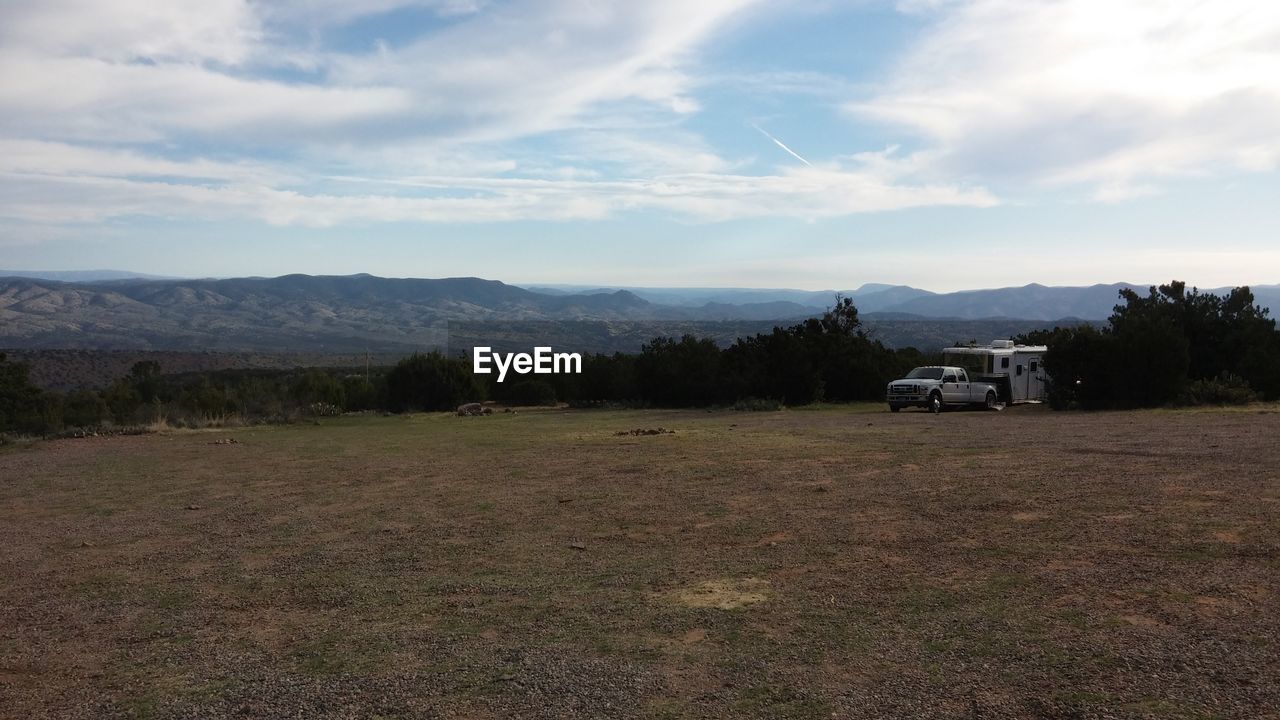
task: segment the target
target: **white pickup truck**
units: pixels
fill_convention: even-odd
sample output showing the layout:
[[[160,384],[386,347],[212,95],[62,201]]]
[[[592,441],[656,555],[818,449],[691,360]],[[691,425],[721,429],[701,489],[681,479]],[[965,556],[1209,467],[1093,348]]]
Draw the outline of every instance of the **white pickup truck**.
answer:
[[[971,381],[964,368],[948,366],[928,366],[914,368],[902,379],[892,381],[887,387],[887,401],[891,411],[897,412],[904,407],[925,407],[936,414],[948,406],[981,406],[991,410],[997,406],[998,391],[995,385],[985,382]]]

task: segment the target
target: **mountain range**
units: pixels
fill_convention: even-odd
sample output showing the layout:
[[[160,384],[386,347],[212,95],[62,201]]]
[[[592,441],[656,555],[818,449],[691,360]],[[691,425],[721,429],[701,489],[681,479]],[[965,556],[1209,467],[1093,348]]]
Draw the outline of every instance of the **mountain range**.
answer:
[[[862,315],[872,318],[974,320],[999,318],[1050,321],[1065,319],[1101,321],[1110,316],[1122,289],[1131,289],[1145,295],[1150,286],[1122,283],[1054,287],[1033,283],[1026,286],[938,293],[908,286],[869,283],[852,290],[811,291],[788,289],[593,287],[561,285],[527,287],[531,290],[563,297],[579,293],[625,291],[649,302],[679,307],[698,308],[706,305],[783,304],[793,310],[820,311],[830,306],[837,294],[852,298]],[[1251,288],[1259,305],[1280,309],[1280,285],[1259,285]],[[1222,295],[1232,288],[1213,288],[1202,291]]]
[[[689,332],[727,339],[818,314],[832,303],[837,292],[774,289],[576,287],[572,286],[522,287],[480,278],[400,279],[365,275],[260,277],[192,280],[127,277],[128,273],[109,271],[78,281],[15,276],[0,270],[0,347],[19,349],[161,350],[244,352],[403,352],[452,346],[462,337],[482,343],[489,335],[529,339],[548,333],[585,352],[635,348],[649,336]],[[1064,323],[1106,319],[1126,284],[1055,288],[1034,284],[1016,288],[940,293],[904,286],[870,284],[840,293],[853,298],[873,334],[891,345],[934,349],[955,340],[987,339]],[[1253,288],[1260,305],[1280,307],[1280,285]]]

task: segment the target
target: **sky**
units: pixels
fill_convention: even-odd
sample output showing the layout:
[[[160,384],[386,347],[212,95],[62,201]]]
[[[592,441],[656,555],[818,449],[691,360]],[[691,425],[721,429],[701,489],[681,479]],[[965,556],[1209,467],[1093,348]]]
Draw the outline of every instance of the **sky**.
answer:
[[[1249,1],[771,0],[365,0],[43,0],[37,3],[0,2],[0,268],[15,270],[121,269],[181,277],[367,273],[397,277],[481,276],[515,283],[851,289],[867,282],[906,284],[938,291],[1028,284],[1158,283],[1177,278],[1202,287],[1280,283],[1280,3]]]

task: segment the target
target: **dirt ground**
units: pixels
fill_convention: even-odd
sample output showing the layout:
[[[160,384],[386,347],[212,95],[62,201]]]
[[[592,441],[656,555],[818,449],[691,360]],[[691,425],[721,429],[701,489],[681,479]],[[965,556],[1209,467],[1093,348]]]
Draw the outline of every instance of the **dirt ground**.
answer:
[[[858,406],[770,413],[631,411],[530,411],[473,418],[432,415],[339,418],[312,425],[55,441],[0,449],[0,718],[626,718],[1280,718],[1280,408],[1059,414],[1037,408],[931,414]],[[675,434],[616,434],[661,426]]]

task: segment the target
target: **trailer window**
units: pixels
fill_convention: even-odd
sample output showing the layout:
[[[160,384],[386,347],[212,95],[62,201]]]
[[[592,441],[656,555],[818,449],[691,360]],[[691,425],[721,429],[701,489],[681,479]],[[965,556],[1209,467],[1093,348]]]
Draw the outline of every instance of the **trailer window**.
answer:
[[[1010,364],[1009,357],[1001,357],[1001,368],[1007,370]]]
[[[964,368],[969,374],[981,374],[987,371],[987,356],[968,352],[944,352],[944,364],[960,367]]]
[[[1016,370],[1016,375],[1020,377],[1023,373],[1023,366],[1022,364],[1018,364]]]
[[[1038,368],[1038,361],[1035,359],[1031,359],[1029,368],[1031,372],[1036,372]]]

